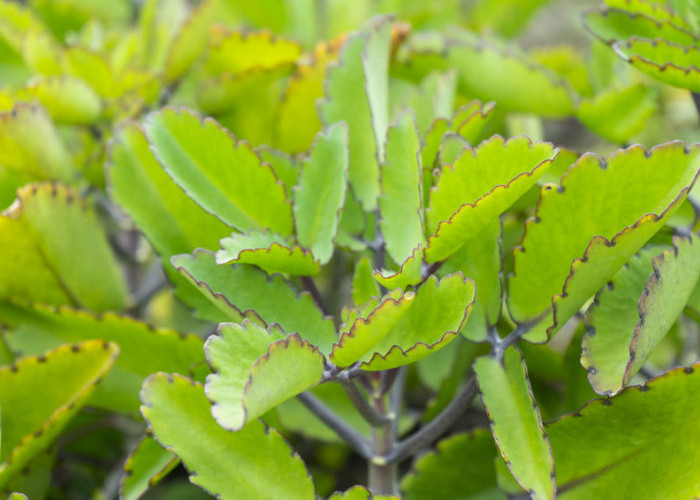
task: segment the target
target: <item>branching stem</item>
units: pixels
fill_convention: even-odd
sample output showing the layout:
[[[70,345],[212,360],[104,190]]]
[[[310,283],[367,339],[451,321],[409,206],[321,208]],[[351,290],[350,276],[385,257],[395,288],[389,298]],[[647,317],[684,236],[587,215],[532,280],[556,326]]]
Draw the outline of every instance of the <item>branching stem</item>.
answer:
[[[305,392],[296,396],[310,411],[330,428],[354,450],[366,460],[371,460],[372,456],[372,446],[369,440],[363,436],[354,428],[321,401],[309,392]]]
[[[381,427],[391,422],[391,420],[386,414],[378,412],[369,402],[353,381],[345,378],[338,378],[339,383],[341,384],[348,397],[358,411],[369,424],[374,427]]]

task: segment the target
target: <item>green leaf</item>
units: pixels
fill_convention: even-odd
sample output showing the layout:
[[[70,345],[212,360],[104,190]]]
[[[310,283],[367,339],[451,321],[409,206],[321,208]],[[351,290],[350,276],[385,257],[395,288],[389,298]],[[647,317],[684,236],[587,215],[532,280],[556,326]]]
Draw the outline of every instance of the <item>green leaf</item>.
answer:
[[[329,65],[325,85],[325,98],[319,105],[320,114],[326,126],[342,120],[348,124],[349,164],[349,180],[356,196],[366,211],[375,210],[380,189],[379,164],[384,158],[383,143],[388,125],[388,69],[391,29],[390,17],[372,19],[362,30],[347,38],[338,61]]]
[[[498,454],[492,437],[488,430],[478,429],[470,433],[458,434],[438,442],[436,449],[423,455],[413,464],[412,469],[402,480],[401,487],[404,493],[403,500],[453,500],[500,499],[505,500],[505,496],[497,488],[494,460]]]
[[[66,345],[39,357],[26,357],[9,366],[0,368],[0,399],[2,403],[2,452],[0,456],[0,488],[4,489],[12,478],[23,470],[28,463],[51,444],[70,420],[86,402],[87,397],[111,366],[119,352],[115,345],[101,341],[89,341],[80,344]]]
[[[397,272],[384,270],[379,272],[375,271],[373,275],[376,280],[379,284],[387,289],[391,289],[400,288],[404,289],[410,286],[419,284],[423,278],[422,273],[423,268],[424,248],[420,246],[414,249],[412,254],[401,264],[401,268]]]
[[[204,209],[240,231],[255,229],[270,229],[285,237],[292,233],[292,212],[283,186],[277,179],[269,165],[265,164],[246,142],[236,142],[225,129],[212,119],[202,120],[190,111],[166,109],[161,112],[150,114],[147,120],[146,132],[155,156],[175,181]]]
[[[314,49],[308,62],[301,60],[297,64],[295,72],[289,79],[283,98],[279,105],[279,115],[275,123],[276,128],[275,143],[282,149],[291,153],[306,151],[311,145],[316,134],[322,127],[318,111],[315,102],[324,96],[323,85],[328,65],[337,60],[340,49],[340,43],[327,43],[320,42]]]
[[[202,70],[211,75],[217,75],[225,73],[234,74],[244,73],[255,68],[272,69],[278,66],[293,63],[301,56],[301,47],[297,42],[277,37],[269,31],[250,32],[234,31],[212,43],[208,51]]]
[[[605,4],[609,7],[621,10],[629,11],[630,13],[643,14],[651,18],[661,21],[669,21],[678,26],[684,28],[690,28],[686,24],[686,22],[672,4],[674,2],[667,2],[655,0],[605,0]]]
[[[537,11],[547,4],[548,0],[481,0],[473,3],[468,16],[469,22],[483,29],[492,30],[496,33],[509,39],[524,30]]]
[[[0,302],[0,322],[12,328],[3,336],[13,351],[25,354],[37,355],[66,343],[74,343],[94,339],[101,339],[118,345],[121,354],[110,372],[104,379],[91,398],[91,405],[123,412],[137,411],[139,405],[138,392],[145,378],[152,373],[163,370],[187,374],[193,366],[204,362],[203,343],[196,335],[185,334],[169,329],[156,329],[146,323],[111,313],[97,315],[64,307],[54,308],[38,304],[27,304],[15,300]]]
[[[700,163],[700,148],[673,142],[648,150],[637,145],[617,152],[603,159],[591,154],[584,155],[565,174],[558,189],[553,185],[544,185],[536,217],[528,222],[522,242],[523,250],[515,252],[515,273],[509,282],[509,310],[514,320],[520,323],[531,322],[532,329],[524,336],[528,341],[541,342],[560,327],[598,290],[657,232],[685,198],[694,182]]]
[[[329,261],[333,253],[333,241],[338,229],[340,214],[345,199],[348,164],[348,129],[343,123],[333,125],[323,134],[318,135],[308,158],[301,165],[298,184],[295,189],[293,210],[298,242],[304,247],[310,249],[314,257],[323,265]]]
[[[18,197],[11,207],[0,215],[0,276],[4,277],[0,284],[0,300],[9,297],[61,305],[66,304],[98,311],[122,309],[126,302],[126,288],[119,268],[96,216],[83,200],[71,189],[53,184],[27,185],[18,191]],[[66,239],[66,235],[70,235],[70,243]]]
[[[601,40],[610,45],[619,40],[625,40],[631,37],[640,37],[650,39],[655,39],[659,38],[685,46],[694,45],[698,42],[698,37],[666,20],[658,20],[641,13],[633,13],[623,10],[610,8],[602,10],[590,10],[584,13],[583,20],[587,29]]]
[[[458,89],[462,94],[485,101],[495,101],[500,108],[510,111],[536,114],[552,118],[570,115],[574,110],[574,97],[568,82],[554,74],[547,68],[537,63],[527,54],[514,47],[500,46],[494,43],[472,37],[446,38],[440,52],[436,51],[425,52],[417,51],[410,54],[408,60],[410,72],[451,68],[457,69],[459,79]]]
[[[49,180],[72,181],[76,180],[76,170],[69,155],[56,130],[43,108],[34,105],[22,104],[17,104],[11,112],[0,114],[0,165],[35,180]]]
[[[163,70],[163,78],[167,84],[171,84],[181,78],[191,66],[202,54],[207,46],[209,27],[215,19],[218,8],[219,0],[202,0],[191,13],[189,19],[183,23],[170,46]]]
[[[155,437],[162,446],[178,456],[190,474],[190,481],[214,495],[224,498],[281,498],[293,500],[313,500],[315,496],[313,484],[301,459],[291,449],[277,431],[266,428],[261,421],[252,421],[246,427],[235,433],[222,429],[210,413],[211,406],[201,385],[181,376],[161,373],[147,378],[142,391],[142,413]],[[274,481],[269,477],[272,470],[275,474]]]
[[[391,495],[375,495],[363,486],[357,485],[343,492],[335,492],[328,500],[398,500],[398,497]]]
[[[461,272],[475,281],[476,287],[476,296],[474,306],[471,312],[469,321],[463,327],[461,334],[467,339],[474,342],[482,342],[486,340],[488,329],[497,324],[501,313],[502,299],[501,274],[501,225],[500,220],[495,220],[483,229],[466,245],[450,257],[440,269],[440,274],[444,275],[456,272]]]
[[[372,274],[372,265],[369,258],[363,257],[356,264],[352,282],[352,299],[355,304],[363,304],[367,302],[373,297],[377,297],[381,295],[379,287]]]
[[[644,252],[637,258],[631,260],[629,266],[622,269],[614,276],[610,286],[604,288],[598,293],[596,302],[587,313],[588,330],[582,341],[583,351],[581,361],[596,392],[608,396],[619,392],[641,368],[655,347],[666,334],[681,313],[700,276],[700,247],[698,237],[692,234],[686,238],[675,238],[673,249],[669,249],[652,259],[653,253],[649,251]]]
[[[267,324],[278,323],[286,333],[296,333],[318,347],[325,354],[329,353],[332,345],[336,340],[335,328],[332,320],[324,316],[308,294],[299,295],[297,291],[279,275],[269,277],[262,271],[251,266],[242,265],[220,266],[216,265],[213,254],[205,251],[198,251],[192,255],[177,256],[172,259],[173,265],[199,288],[201,292],[224,311],[230,321],[238,322],[242,320],[244,311],[253,311]]]
[[[178,458],[168,451],[163,449],[150,434],[146,434],[138,443],[127,459],[124,468],[122,478],[120,482],[119,498],[125,500],[137,500],[150,488],[154,486],[174,468],[179,464]]]
[[[474,150],[464,149],[453,164],[444,166],[436,185],[430,193],[430,205],[426,213],[428,229],[433,234],[429,237],[425,260],[430,263],[444,260],[454,253],[506,210],[534,184],[551,163],[557,152],[550,143],[534,143],[526,137],[517,137],[507,141],[499,136],[495,136]]]
[[[220,265],[233,263],[246,264],[254,264],[271,274],[276,272],[297,275],[315,275],[320,271],[320,265],[311,252],[297,245],[290,248],[282,237],[269,231],[257,231],[253,230],[246,234],[234,233],[231,237],[222,239],[220,243],[222,248],[216,254],[216,262]]]
[[[385,161],[381,166],[380,172],[381,194],[379,201],[380,218],[379,226],[386,245],[386,252],[397,262],[403,262],[412,255],[414,249],[424,243],[422,222],[421,185],[420,142],[413,112],[408,111],[401,114],[394,125],[388,128],[385,150]]]
[[[446,119],[453,114],[457,80],[456,71],[450,71],[429,73],[402,102],[401,109],[413,109],[416,116],[416,125],[421,136],[425,135],[436,120],[441,118]]]
[[[657,91],[639,84],[635,84],[621,89],[613,88],[602,92],[592,98],[583,100],[576,114],[582,123],[596,133],[613,142],[624,144],[645,128],[647,121],[657,108]]]
[[[700,363],[690,367],[674,369],[642,386],[629,387],[612,399],[594,400],[573,414],[564,417],[546,426],[555,459],[557,480],[561,493],[558,498],[563,500],[601,498],[692,498],[700,495],[700,484],[696,469],[687,469],[687,465],[698,460],[697,431],[698,400],[688,395],[700,390]]]
[[[555,497],[554,466],[552,454],[536,403],[532,395],[524,362],[520,353],[515,347],[510,347],[505,351],[502,363],[494,358],[482,356],[476,360],[474,367],[482,397],[491,425],[491,429],[502,456],[511,472],[521,486],[530,492],[530,496],[535,499],[551,499]]]
[[[59,123],[76,124],[91,124],[97,120],[101,112],[101,102],[99,97],[83,80],[65,76],[63,77],[51,77],[34,80],[24,89],[17,93],[20,98],[26,100],[36,99],[47,111],[53,120]]]
[[[52,472],[56,465],[56,446],[51,446],[49,449],[41,453],[30,461],[20,473],[16,475],[6,486],[2,494],[6,494],[19,491],[23,492],[22,498],[26,500],[27,498],[38,499],[46,498],[51,484]],[[10,495],[7,498],[16,498]]]
[[[63,73],[82,80],[86,83],[99,95],[104,98],[114,98],[119,97],[119,87],[115,76],[104,56],[81,46],[74,45],[62,51],[61,64],[63,68]]]
[[[455,338],[468,316],[474,300],[475,289],[473,281],[465,279],[461,272],[444,277],[440,281],[432,275],[414,292],[407,292],[399,296],[390,293],[376,308],[356,311],[356,318],[346,331],[342,332],[338,341],[333,347],[331,358],[338,366],[347,366],[359,360],[363,369],[374,371],[390,369],[415,362],[443,347]]]
[[[650,40],[638,38],[629,38],[625,42],[621,41],[613,45],[615,52],[634,67],[658,80],[670,85],[690,90],[694,92],[700,92],[700,48],[695,45],[686,47],[661,39]]]
[[[166,272],[177,288],[179,298],[196,309],[199,316],[216,322],[226,320],[224,316],[203,297],[170,264],[170,257],[177,254],[190,252],[197,248],[217,248],[219,239],[231,234],[231,228],[212,215],[206,212],[182,191],[164,171],[151,152],[145,135],[136,124],[128,123],[118,128],[109,146],[107,174],[111,196],[132,219],[147,238],[155,250],[163,259]]]
[[[205,347],[207,359],[214,373],[206,378],[205,392],[212,403],[212,415],[223,428],[236,431],[242,428],[279,404],[309,389],[323,380],[324,358],[317,348],[295,335],[287,336],[275,326],[267,329],[244,319],[243,324],[223,323],[218,330],[218,335],[209,337]],[[293,372],[294,377],[287,376]]]

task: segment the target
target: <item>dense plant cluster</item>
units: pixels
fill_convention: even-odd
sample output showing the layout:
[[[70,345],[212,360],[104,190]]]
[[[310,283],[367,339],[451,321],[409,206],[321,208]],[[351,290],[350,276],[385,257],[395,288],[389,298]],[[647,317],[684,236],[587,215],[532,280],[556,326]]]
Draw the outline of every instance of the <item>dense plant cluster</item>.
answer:
[[[700,364],[696,364],[700,329],[699,146],[700,72],[700,3],[682,0],[611,0],[582,12],[580,4],[561,0],[380,0],[142,0],[0,0],[0,493],[13,498],[124,498],[329,499],[699,498],[698,439]],[[580,39],[553,40],[556,23]]]

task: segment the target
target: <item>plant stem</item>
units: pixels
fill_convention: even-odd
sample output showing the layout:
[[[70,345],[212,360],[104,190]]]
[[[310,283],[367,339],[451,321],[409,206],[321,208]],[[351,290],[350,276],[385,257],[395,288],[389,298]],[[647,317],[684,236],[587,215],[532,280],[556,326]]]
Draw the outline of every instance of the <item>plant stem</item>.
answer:
[[[309,392],[305,392],[296,397],[317,417],[335,432],[344,441],[360,455],[367,460],[372,459],[372,446],[370,442],[355,429],[317,398]]]
[[[696,108],[698,112],[699,117],[700,119],[700,93],[692,92],[691,95]]]
[[[381,427],[391,422],[391,419],[384,413],[379,412],[371,405],[352,380],[339,377],[337,380],[339,381],[352,403],[365,420],[373,427]]]
[[[300,280],[304,288],[312,297],[319,308],[320,308],[324,315],[329,315],[328,310],[325,305],[323,298],[315,284],[313,280],[308,276],[301,276]]]
[[[476,378],[472,376],[467,383],[442,412],[437,417],[411,436],[398,444],[391,453],[384,457],[387,463],[395,464],[409,457],[422,448],[432,443],[452,426],[462,415],[469,406],[476,395],[477,391]]]
[[[394,421],[397,415],[393,415],[389,422],[380,427],[373,427],[372,432],[373,457],[368,464],[368,487],[373,494],[394,495],[398,493],[397,474],[397,465],[388,462],[383,458],[392,452],[395,444],[395,428]],[[373,397],[373,406],[376,411],[384,415],[387,415],[387,396]]]

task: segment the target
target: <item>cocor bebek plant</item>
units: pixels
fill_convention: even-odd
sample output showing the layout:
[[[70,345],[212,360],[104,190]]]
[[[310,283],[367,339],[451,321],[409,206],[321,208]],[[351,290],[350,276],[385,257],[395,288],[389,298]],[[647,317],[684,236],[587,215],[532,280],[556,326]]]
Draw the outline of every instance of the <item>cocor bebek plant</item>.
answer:
[[[95,431],[117,428],[132,452],[109,473],[100,471],[104,494],[136,499],[160,482],[183,474],[204,491],[221,498],[359,499],[378,498],[693,498],[700,495],[700,476],[690,465],[698,458],[695,392],[700,384],[692,339],[698,334],[700,259],[694,187],[700,167],[700,146],[673,140],[654,147],[616,147],[643,133],[657,107],[659,87],[616,77],[617,62],[596,51],[590,68],[551,49],[526,53],[479,30],[514,36],[522,26],[498,13],[507,2],[476,2],[467,28],[415,31],[392,16],[375,16],[356,30],[309,50],[319,32],[335,34],[346,19],[305,31],[295,2],[261,2],[259,7],[207,0],[190,9],[182,2],[149,2],[138,10],[135,26],[119,1],[101,13],[75,2],[71,10],[50,2],[34,2],[27,8],[1,1],[0,35],[9,48],[7,90],[0,94],[1,200],[17,197],[0,216],[0,320],[4,326],[0,374],[0,491],[38,498],[59,494],[48,486],[83,454],[110,464],[114,438]],[[598,34],[612,29],[621,40],[637,34],[642,9],[657,21],[643,25],[695,41],[693,13],[646,2],[610,2],[607,11],[586,14],[587,25]],[[578,154],[542,139],[542,121],[568,117],[607,140],[608,155]],[[443,26],[460,11],[456,1],[428,14],[409,2],[365,7],[365,12],[394,10],[426,26]],[[266,19],[287,37],[229,29],[236,15],[256,24]],[[633,40],[615,50],[647,43]],[[343,8],[328,1],[329,13]]]

